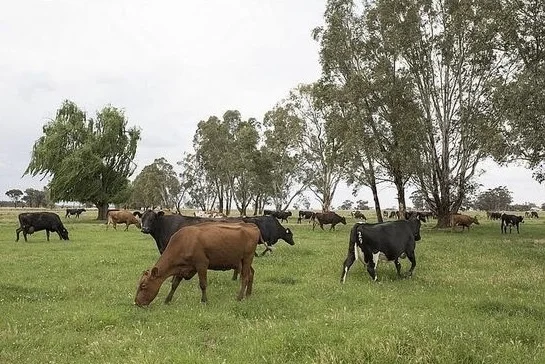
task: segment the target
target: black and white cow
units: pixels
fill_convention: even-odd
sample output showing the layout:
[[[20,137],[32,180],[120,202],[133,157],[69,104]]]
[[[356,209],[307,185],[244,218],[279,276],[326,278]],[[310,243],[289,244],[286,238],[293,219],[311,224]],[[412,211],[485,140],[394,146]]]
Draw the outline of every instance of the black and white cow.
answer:
[[[309,223],[313,220],[315,216],[315,212],[311,211],[306,211],[302,210],[304,211],[299,211],[299,216],[297,222],[297,223],[301,223],[303,219],[308,220],[309,220]]]
[[[406,257],[411,261],[411,266],[408,272],[408,276],[411,276],[416,266],[415,249],[415,242],[421,239],[420,232],[421,222],[417,219],[411,219],[409,220],[401,220],[372,224],[358,223],[353,226],[350,234],[348,251],[347,256],[343,264],[343,270],[341,276],[341,283],[345,282],[348,271],[359,255],[367,270],[372,279],[376,282],[377,278],[376,268],[379,258],[389,261],[393,261],[396,267],[398,276],[401,277],[401,265],[398,259]]]
[[[501,233],[507,233],[507,228],[509,225],[509,233],[511,233],[513,225],[514,227],[515,225],[517,229],[517,233],[519,233],[519,224],[524,222],[523,221],[524,217],[523,216],[509,215],[505,213],[501,215]]]

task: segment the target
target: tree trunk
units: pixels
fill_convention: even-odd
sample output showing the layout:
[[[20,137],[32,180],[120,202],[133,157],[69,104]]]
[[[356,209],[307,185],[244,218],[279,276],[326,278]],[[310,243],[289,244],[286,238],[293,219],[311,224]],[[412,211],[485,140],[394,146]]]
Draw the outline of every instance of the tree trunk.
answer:
[[[399,214],[398,219],[404,220],[405,218],[406,207],[405,196],[404,184],[401,177],[397,176],[394,176],[394,183],[396,187],[398,196],[398,208]]]
[[[95,204],[98,210],[98,215],[97,220],[107,220],[108,209],[109,205],[107,202],[100,202]]]
[[[378,190],[376,184],[377,183],[371,183],[370,189],[372,190],[375,207],[375,210],[378,222],[381,223],[383,222],[383,218],[378,195]]]

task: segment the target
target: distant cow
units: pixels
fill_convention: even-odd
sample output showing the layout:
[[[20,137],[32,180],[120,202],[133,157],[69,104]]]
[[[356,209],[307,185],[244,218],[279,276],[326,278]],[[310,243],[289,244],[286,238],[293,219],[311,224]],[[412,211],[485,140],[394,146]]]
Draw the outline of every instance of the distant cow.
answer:
[[[502,212],[487,212],[487,217],[492,220],[497,220],[501,219]]]
[[[254,224],[244,223],[227,223],[210,222],[184,227],[172,236],[165,250],[153,268],[144,272],[138,285],[135,302],[139,306],[148,306],[157,295],[162,284],[168,277],[174,275],[177,282],[176,286],[172,284],[171,290],[166,298],[164,303],[169,303],[181,279],[189,280],[197,273],[201,290],[201,302],[207,302],[207,270],[220,270],[241,269],[241,286],[236,300],[240,300],[251,294],[252,290],[254,271],[252,264],[256,247],[260,239],[260,231]]]
[[[316,224],[319,224],[321,229],[324,230],[323,225],[331,224],[330,230],[335,230],[335,225],[341,223],[345,225],[346,225],[346,218],[339,215],[334,212],[325,212],[323,213],[316,213],[315,215],[315,219],[313,225],[313,231],[315,228]]]
[[[352,211],[351,213],[354,218],[357,219],[367,220],[365,216],[361,211],[357,210],[356,211]]]
[[[35,232],[36,231],[45,230],[46,232],[47,241],[49,242],[50,232],[57,232],[60,239],[69,240],[68,232],[61,222],[60,218],[57,214],[50,212],[35,212],[31,213],[23,213],[19,214],[18,219],[21,226],[16,231],[16,241],[19,241],[19,235],[22,231],[25,242],[27,241],[27,235]]]
[[[141,229],[141,218],[142,214],[139,211],[131,212],[127,210],[121,210],[117,211],[109,211],[108,214],[107,229],[111,223],[115,230],[117,224],[125,223],[126,225],[125,231],[129,230],[128,229],[129,225],[134,224],[137,228]]]
[[[397,211],[390,211],[389,218],[398,218],[399,216],[399,212]]]
[[[297,223],[301,223],[302,219],[309,220],[309,224],[316,214],[312,211],[299,211],[299,216],[297,222]]]
[[[506,234],[507,232],[507,228],[509,225],[509,233],[511,233],[513,225],[514,227],[515,225],[517,229],[517,233],[519,233],[519,224],[524,222],[523,221],[523,216],[509,215],[505,213],[501,215],[501,232]]]
[[[69,218],[72,215],[76,215],[76,218],[79,218],[80,214],[87,211],[83,208],[79,208],[77,209],[66,209],[66,214],[65,218]]]
[[[293,215],[292,214],[290,211],[272,211],[269,215],[270,215],[278,219],[282,222],[288,222],[288,218]],[[267,215],[266,213],[265,215]]]
[[[408,272],[408,276],[411,276],[416,266],[415,249],[415,242],[421,240],[420,231],[421,224],[420,220],[414,218],[409,220],[390,221],[381,223],[371,224],[358,223],[353,226],[350,233],[349,244],[347,256],[343,264],[343,270],[341,274],[341,283],[344,283],[348,272],[354,261],[358,259],[358,255],[366,267],[369,274],[374,281],[378,279],[376,271],[379,258],[389,261],[394,261],[396,268],[398,277],[401,277],[401,265],[398,259],[406,257],[411,261],[411,266]]]
[[[539,218],[538,213],[535,211],[531,211],[530,214],[530,218]]]
[[[472,217],[467,215],[457,214],[452,214],[451,217],[451,225],[453,230],[454,230],[456,226],[462,226],[462,233],[466,227],[469,230],[469,229],[472,223],[473,224],[480,225],[478,221],[476,216]]]

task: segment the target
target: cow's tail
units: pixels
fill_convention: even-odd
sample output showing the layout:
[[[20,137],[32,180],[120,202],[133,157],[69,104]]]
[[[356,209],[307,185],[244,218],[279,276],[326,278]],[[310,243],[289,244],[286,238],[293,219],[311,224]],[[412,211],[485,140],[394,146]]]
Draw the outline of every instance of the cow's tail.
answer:
[[[357,230],[358,225],[356,223],[351,230],[349,240],[349,244],[348,249],[347,256],[343,264],[343,269],[341,275],[341,283],[344,283],[348,272],[353,263],[357,260],[358,256],[356,248],[357,242]]]

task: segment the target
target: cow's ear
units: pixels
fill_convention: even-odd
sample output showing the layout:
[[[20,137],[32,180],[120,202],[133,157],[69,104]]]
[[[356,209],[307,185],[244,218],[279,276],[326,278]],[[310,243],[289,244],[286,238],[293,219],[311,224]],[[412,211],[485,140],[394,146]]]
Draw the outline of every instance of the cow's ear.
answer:
[[[151,276],[152,278],[156,278],[158,275],[159,274],[158,269],[157,267],[153,267],[151,271]]]
[[[164,216],[164,211],[159,211],[157,214],[157,216]]]

